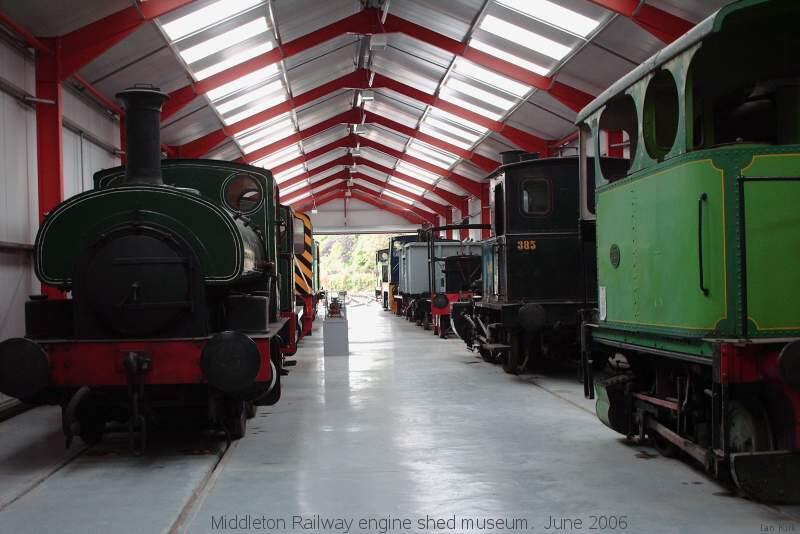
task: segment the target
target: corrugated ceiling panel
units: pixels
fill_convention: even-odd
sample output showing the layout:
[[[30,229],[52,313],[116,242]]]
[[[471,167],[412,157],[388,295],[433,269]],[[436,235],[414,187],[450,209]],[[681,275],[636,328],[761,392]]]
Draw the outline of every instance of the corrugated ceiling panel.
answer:
[[[476,181],[481,181],[485,177],[487,173],[483,171],[471,164],[462,162],[455,166],[452,171],[456,173]]]
[[[517,147],[504,139],[497,134],[491,133],[475,150],[475,152],[482,155],[496,159],[499,159],[498,156],[502,151],[517,149]]]
[[[0,10],[11,17],[14,21],[31,30],[35,35],[43,37],[58,36],[71,32],[132,5],[129,0],[105,0],[101,2],[89,0],[78,1],[72,0],[0,0]]]
[[[92,83],[106,76],[142,59],[159,50],[169,48],[163,36],[154,24],[147,24],[142,26],[127,38],[114,46],[101,55],[85,67],[79,71],[83,78]],[[182,72],[184,78],[188,83],[189,78],[188,74]]]
[[[342,166],[338,166],[316,173],[313,172],[309,173],[311,177],[310,183],[315,183],[323,179],[334,175],[343,171],[344,167]]]
[[[402,104],[396,101],[391,100],[376,93],[375,101],[366,102],[364,106],[365,110],[410,127],[414,128],[422,115],[422,111]]]
[[[153,54],[131,64],[120,70],[108,75],[95,83],[96,87],[106,95],[112,97],[118,92],[131,86],[136,83],[148,83],[159,87],[162,91],[170,92],[187,85],[190,79],[183,66],[170,48],[164,47]]]
[[[288,42],[309,34],[325,26],[358,12],[361,8],[361,3],[357,0],[326,0],[322,3],[318,0],[280,0],[273,3],[275,18],[283,42]]]
[[[521,129],[545,139],[555,139],[560,138],[575,129],[574,122],[575,113],[571,112],[567,115],[563,115],[549,110],[544,106],[538,104],[524,103],[509,118],[506,122],[511,126]]]
[[[312,188],[312,192],[316,193],[317,192],[321,190],[324,190],[329,188],[336,184],[338,184],[344,181],[343,179],[336,179],[338,180],[333,180]],[[313,187],[313,182],[312,185]]]
[[[348,126],[342,124],[329,129],[319,134],[303,140],[303,145],[305,149],[306,153],[310,152],[348,136],[349,132]]]
[[[219,146],[206,155],[207,158],[230,161],[240,158],[242,154],[237,144],[231,141]]]
[[[196,112],[170,124],[162,128],[162,142],[171,145],[181,145],[193,140],[218,129],[223,127],[217,116],[211,108],[206,106]]]
[[[367,124],[366,127],[367,131],[364,135],[366,138],[396,150],[402,151],[408,141],[408,137],[396,133],[392,131],[373,124]]]
[[[339,158],[347,154],[348,150],[345,148],[339,148],[331,151],[323,155],[308,161],[307,161],[309,172],[312,172],[316,168],[324,164]]]
[[[351,46],[360,41],[360,37],[352,34],[344,34],[338,36],[323,43],[287,58],[285,61],[286,68],[291,70],[328,54],[336,52],[341,49]]]
[[[465,194],[464,190],[463,190],[458,186],[452,182],[446,179],[443,179],[437,182],[436,186],[452,193],[461,195]]]
[[[611,50],[630,61],[634,67],[645,61],[664,46],[662,42],[650,33],[625,17],[618,17],[598,34],[594,41],[599,45]]]
[[[438,0],[392,0],[389,6],[389,13],[420,25],[457,40],[462,40],[466,34],[472,21],[477,15],[483,3],[483,0],[449,0],[445,2]]]
[[[357,44],[353,44],[321,57],[305,63],[287,72],[293,94],[301,94],[316,87],[350,73],[355,70],[354,59],[358,49]]]
[[[699,22],[715,12],[720,8],[732,2],[732,0],[648,0],[648,4],[683,18],[691,22]]]
[[[419,59],[439,66],[446,69],[448,67],[454,56],[446,51],[423,42],[411,36],[401,33],[388,34],[387,39],[389,46]]]
[[[373,55],[373,67],[376,72],[433,95],[440,79],[444,76],[446,69],[416,58],[397,49],[388,48]]]
[[[297,112],[297,116],[300,129],[302,130],[347,111],[352,108],[352,96],[348,91]]]
[[[376,100],[385,100],[412,114],[420,114],[425,110],[426,105],[416,100],[389,89],[383,88],[377,88],[375,92],[376,96]]]
[[[559,73],[558,80],[596,96],[636,66],[629,62],[594,45],[588,45],[571,59]]]
[[[372,177],[378,180],[384,181],[388,180],[388,175],[377,170],[369,166],[365,165],[358,165],[358,171],[364,174]]]
[[[394,168],[396,162],[396,158],[394,158],[382,152],[369,148],[362,148],[361,151],[362,157],[367,160],[389,168]]]

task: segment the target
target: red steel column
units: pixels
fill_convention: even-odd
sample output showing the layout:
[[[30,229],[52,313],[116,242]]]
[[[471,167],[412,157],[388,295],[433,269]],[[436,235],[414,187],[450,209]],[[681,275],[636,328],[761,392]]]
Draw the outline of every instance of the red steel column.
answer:
[[[623,130],[609,130],[607,133],[607,153],[608,157],[622,158],[624,156],[623,137]]]
[[[44,219],[45,215],[58,205],[63,200],[64,192],[63,165],[62,95],[60,55],[60,43],[55,39],[44,40],[53,53],[38,52],[36,56],[35,70],[36,76],[36,97],[53,103],[36,103],[36,123],[38,174],[38,203],[40,224]],[[51,298],[59,298],[63,295],[55,288],[43,284],[42,291]]]
[[[480,208],[480,219],[481,223],[486,225],[491,224],[491,216],[489,198],[489,183],[485,183],[481,185]],[[481,239],[488,239],[491,235],[491,230],[487,229],[481,229]]]

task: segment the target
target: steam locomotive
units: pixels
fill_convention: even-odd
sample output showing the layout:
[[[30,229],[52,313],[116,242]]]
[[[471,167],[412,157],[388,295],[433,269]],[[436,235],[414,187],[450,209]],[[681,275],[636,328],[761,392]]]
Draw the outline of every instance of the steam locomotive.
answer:
[[[502,164],[490,177],[490,202],[493,237],[482,242],[482,296],[470,302],[453,302],[451,319],[454,331],[471,348],[476,348],[485,360],[502,364],[506,372],[514,374],[552,362],[579,361],[579,333],[582,310],[596,306],[594,221],[579,218],[578,201],[580,189],[578,159],[574,157],[539,159],[537,155],[511,151],[502,154]]]
[[[798,49],[800,39],[796,26],[800,4],[788,1],[740,1],[729,4],[616,83],[580,113],[582,165],[587,186],[596,192],[596,203],[581,203],[583,217],[596,218],[599,300],[594,317],[587,319],[583,338],[587,397],[597,394],[596,413],[606,425],[630,439],[651,441],[661,452],[689,457],[716,477],[734,482],[743,492],[765,501],[800,503],[800,260],[800,221],[797,208],[800,198],[800,70],[797,62],[786,62],[773,51]],[[630,142],[624,168],[611,168],[587,157],[607,132],[618,132]],[[614,357],[613,375],[594,381],[590,363]]]
[[[96,173],[94,189],[66,200],[46,216],[35,240],[35,273],[42,283],[62,291],[54,297],[36,296],[25,304],[26,336],[0,342],[0,392],[30,403],[62,405],[67,444],[76,433],[89,444],[100,440],[110,422],[127,423],[132,448],[140,450],[146,445],[148,425],[171,424],[177,411],[181,420],[194,418],[220,425],[232,440],[243,436],[255,406],[275,404],[281,396],[282,347],[286,342],[288,321],[278,314],[282,307],[277,267],[278,190],[270,172],[253,166],[210,160],[160,160],[160,108],[168,96],[156,89],[136,87],[117,95],[126,106],[127,166]]]

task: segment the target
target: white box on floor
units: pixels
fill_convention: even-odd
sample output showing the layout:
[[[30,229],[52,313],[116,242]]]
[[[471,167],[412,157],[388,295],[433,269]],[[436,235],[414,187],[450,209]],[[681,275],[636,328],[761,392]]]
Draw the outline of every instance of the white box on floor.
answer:
[[[323,332],[324,356],[349,356],[348,322],[346,318],[326,318],[323,322]]]

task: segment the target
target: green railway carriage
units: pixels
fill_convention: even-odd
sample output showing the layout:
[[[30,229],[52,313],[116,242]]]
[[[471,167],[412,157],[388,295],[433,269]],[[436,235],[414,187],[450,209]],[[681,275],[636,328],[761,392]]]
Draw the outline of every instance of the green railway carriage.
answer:
[[[582,215],[597,219],[598,310],[595,320],[586,325],[584,352],[588,395],[596,391],[598,416],[610,427],[632,437],[652,439],[663,450],[680,448],[721,478],[730,473],[743,490],[767,500],[798,501],[800,471],[800,224],[800,63],[786,60],[783,50],[797,50],[800,40],[796,27],[800,3],[792,1],[742,0],[725,7],[612,86],[579,114],[583,176],[587,189],[595,188],[594,206],[588,193],[582,202]],[[626,144],[626,172],[603,166],[604,159],[588,157],[603,152],[607,132],[621,132]],[[590,359],[611,357],[618,365],[615,375],[592,386]],[[589,164],[594,165],[594,184],[587,179]]]

